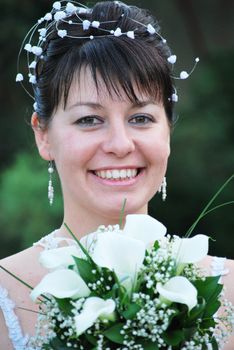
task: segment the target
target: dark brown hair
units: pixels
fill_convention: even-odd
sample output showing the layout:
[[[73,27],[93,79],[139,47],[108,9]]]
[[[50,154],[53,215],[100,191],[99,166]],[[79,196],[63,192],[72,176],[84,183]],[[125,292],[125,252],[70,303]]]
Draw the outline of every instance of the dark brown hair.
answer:
[[[54,112],[62,99],[65,109],[71,83],[76,75],[79,79],[80,72],[83,67],[87,67],[91,70],[92,76],[98,91],[98,77],[101,77],[110,95],[115,94],[120,97],[124,93],[132,102],[138,102],[133,86],[145,94],[163,103],[169,122],[173,124],[173,103],[170,98],[173,92],[173,83],[171,77],[171,70],[167,58],[170,54],[169,48],[157,33],[160,29],[156,21],[148,11],[119,2],[108,1],[97,3],[89,12],[79,15],[83,20],[109,22],[101,25],[103,29],[114,30],[120,26],[122,32],[135,31],[135,40],[123,35],[117,37],[112,35],[103,37],[103,31],[92,27],[84,32],[82,26],[70,25],[65,22],[59,22],[59,29],[65,29],[72,36],[78,36],[82,38],[58,37],[56,27],[52,28],[51,32],[43,46],[43,59],[39,59],[36,69],[37,83],[34,87],[34,93],[37,106],[37,111],[42,125],[47,126]],[[156,34],[150,34],[146,29],[147,24],[152,24],[156,30]],[[76,15],[72,15],[68,20],[79,23],[80,19]],[[86,38],[91,35],[95,36],[93,40]],[[138,25],[135,21],[138,21],[144,25]]]

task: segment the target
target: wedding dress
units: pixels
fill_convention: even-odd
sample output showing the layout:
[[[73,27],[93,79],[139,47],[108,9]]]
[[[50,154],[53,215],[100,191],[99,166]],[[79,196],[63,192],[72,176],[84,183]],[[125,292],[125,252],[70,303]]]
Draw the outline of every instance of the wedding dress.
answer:
[[[17,317],[14,310],[15,306],[13,301],[9,298],[7,290],[0,286],[0,311],[2,311],[8,331],[8,335],[14,350],[40,350],[31,347],[28,345],[30,339],[28,335],[24,334],[22,330]],[[73,240],[65,238],[56,237],[56,229],[55,231],[44,237],[41,240],[34,244],[34,246],[40,246],[46,249],[51,249],[58,248],[61,242],[65,241],[68,245],[72,244]],[[213,276],[219,275],[222,276],[228,274],[229,270],[225,268],[225,262],[226,258],[217,257],[213,257],[211,265],[211,271]]]

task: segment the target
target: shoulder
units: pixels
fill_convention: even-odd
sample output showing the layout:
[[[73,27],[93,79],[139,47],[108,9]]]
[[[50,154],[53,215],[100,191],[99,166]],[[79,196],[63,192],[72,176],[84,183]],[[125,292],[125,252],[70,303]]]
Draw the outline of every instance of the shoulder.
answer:
[[[5,270],[7,270],[32,287],[39,283],[40,279],[45,275],[45,270],[39,265],[38,260],[39,255],[42,249],[39,247],[32,247],[10,257],[0,260],[0,266],[4,267],[0,269],[0,296],[1,300],[0,307],[0,340],[1,346],[4,341],[4,349],[11,349],[8,338],[8,330],[6,326],[6,319],[8,314],[11,321],[15,317],[11,310],[13,310],[22,329],[22,334],[33,334],[35,321],[36,317],[36,313],[28,311],[25,311],[25,309],[37,312],[37,305],[32,302],[30,298],[30,288],[24,285]]]

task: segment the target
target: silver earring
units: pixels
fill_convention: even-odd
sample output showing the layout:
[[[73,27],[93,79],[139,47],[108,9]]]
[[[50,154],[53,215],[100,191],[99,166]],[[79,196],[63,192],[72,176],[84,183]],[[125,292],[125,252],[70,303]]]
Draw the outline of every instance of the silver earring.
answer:
[[[161,185],[158,192],[161,193],[162,193],[162,200],[165,201],[167,196],[166,188],[167,186],[166,177],[164,177]]]
[[[48,188],[48,197],[50,205],[54,204],[53,203],[54,197],[54,189],[52,181],[52,175],[54,171],[54,169],[52,161],[49,161],[48,168],[49,177]]]

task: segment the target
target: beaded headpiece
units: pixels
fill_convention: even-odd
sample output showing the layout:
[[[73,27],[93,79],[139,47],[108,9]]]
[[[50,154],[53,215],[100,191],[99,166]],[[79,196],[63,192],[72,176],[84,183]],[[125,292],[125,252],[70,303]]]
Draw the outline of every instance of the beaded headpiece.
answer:
[[[123,32],[120,27],[110,30],[102,27],[118,21],[108,21],[102,22],[94,20],[92,22],[86,19],[82,19],[82,14],[89,14],[92,10],[84,5],[72,0],[70,2],[64,1],[57,1],[53,3],[52,10],[39,19],[35,25],[30,30],[24,39],[18,56],[16,82],[20,82],[26,92],[34,99],[34,98],[23,84],[24,78],[19,69],[21,53],[24,49],[27,54],[28,80],[30,84],[34,85],[37,84],[36,73],[36,68],[38,60],[43,60],[45,54],[43,46],[49,36],[54,30],[56,27],[57,36],[61,38],[82,39],[95,40],[95,35],[74,35],[73,26],[80,26],[84,33],[90,29],[97,29],[104,34],[102,35],[98,34],[98,38],[105,37],[118,37],[125,36],[132,40],[133,40],[137,37],[139,28],[140,28],[150,35],[157,35],[163,44],[166,44],[166,39],[155,29],[153,24],[146,25],[134,19],[129,17],[130,20],[136,24],[136,26],[134,30]],[[171,78],[185,80],[191,75],[200,59],[196,58],[193,67],[190,72],[185,71],[181,71],[178,76],[173,76]],[[176,62],[178,56],[170,54],[167,58],[167,60],[173,67]],[[178,102],[178,96],[175,87],[172,96],[168,98],[173,102]],[[62,29],[61,26],[65,23],[71,27],[71,33],[66,29]],[[37,36],[39,33],[39,38],[35,44],[33,43],[37,33]],[[34,102],[34,110],[37,111],[37,104]],[[75,21],[71,20],[71,16],[75,16]],[[115,4],[120,4],[118,1],[114,1]],[[128,6],[123,3],[122,2],[121,5]]]

